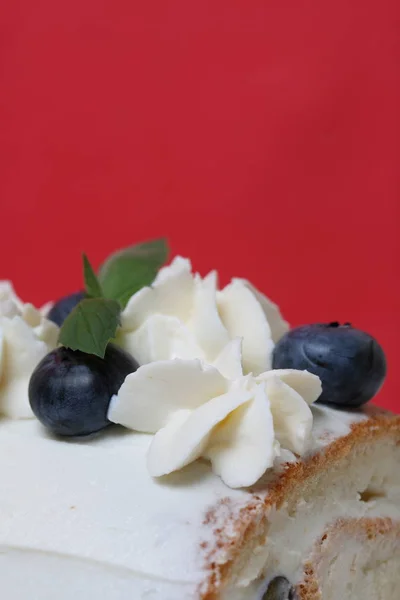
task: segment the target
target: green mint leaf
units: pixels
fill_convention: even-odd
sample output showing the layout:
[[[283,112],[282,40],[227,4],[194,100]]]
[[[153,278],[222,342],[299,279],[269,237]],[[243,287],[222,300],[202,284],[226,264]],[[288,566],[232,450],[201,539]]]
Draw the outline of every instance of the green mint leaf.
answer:
[[[99,280],[103,291],[104,297],[116,300],[124,307],[125,307],[131,296],[145,286],[151,285],[155,278],[160,267],[166,262],[168,255],[168,245],[166,239],[163,238],[139,244],[117,252],[110,256],[101,267],[99,274]]]
[[[109,341],[114,338],[116,333],[119,322],[121,307],[118,302],[113,300],[112,299],[85,299],[80,302],[68,316],[62,325],[59,337],[59,343],[73,350],[79,350],[83,352],[96,355],[103,358],[105,354],[106,347]]]
[[[90,298],[101,298],[103,295],[102,289],[97,277],[85,253],[82,255],[83,263],[84,279],[86,295]]]

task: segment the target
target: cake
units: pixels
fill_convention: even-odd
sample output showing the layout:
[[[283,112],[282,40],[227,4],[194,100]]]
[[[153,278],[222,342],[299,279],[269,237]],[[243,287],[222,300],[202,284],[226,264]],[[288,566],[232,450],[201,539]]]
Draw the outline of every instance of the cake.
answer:
[[[400,417],[366,403],[365,394],[354,394],[341,404],[329,405],[318,400],[333,384],[325,376],[290,367],[276,369],[277,349],[291,333],[277,308],[245,281],[236,279],[225,293],[217,292],[215,277],[188,279],[189,265],[180,258],[158,274],[152,288],[144,285],[130,296],[122,311],[116,341],[138,360],[118,385],[106,410],[107,427],[97,431],[75,431],[73,418],[56,423],[74,405],[46,407],[36,400],[38,388],[44,398],[52,375],[50,357],[66,358],[69,351],[80,364],[70,372],[80,373],[87,364],[83,350],[58,348],[48,306],[41,312],[18,300],[9,284],[0,285],[2,348],[0,390],[0,474],[0,580],[4,600],[88,600],[364,600],[397,600],[400,593]],[[340,330],[339,336],[363,341],[357,331]],[[186,303],[185,294],[192,285],[196,298]],[[381,366],[381,352],[374,346],[374,354]],[[53,381],[51,398],[58,402]]]
[[[45,434],[37,421],[4,421],[0,423],[1,473],[0,572],[3,599],[12,600],[40,599],[81,600],[94,597],[106,600],[154,599],[161,600],[262,599],[398,599],[400,552],[400,419],[372,409],[357,415],[315,406],[315,447],[307,459],[279,466],[253,489],[233,490],[225,486],[205,462],[198,461],[164,481],[149,478],[145,464],[148,436],[109,430],[103,437],[77,443],[55,440]],[[266,595],[269,583],[285,576],[280,590]],[[290,593],[286,581],[297,591]]]

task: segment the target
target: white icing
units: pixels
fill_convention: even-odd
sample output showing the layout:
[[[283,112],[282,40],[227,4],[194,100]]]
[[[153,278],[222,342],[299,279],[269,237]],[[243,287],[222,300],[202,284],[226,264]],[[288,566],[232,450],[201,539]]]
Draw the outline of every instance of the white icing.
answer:
[[[150,474],[154,476],[164,475],[180,469],[189,464],[201,456],[208,456],[212,459],[212,448],[217,446],[218,442],[213,435],[213,430],[225,420],[238,408],[248,403],[252,398],[251,392],[244,390],[236,390],[213,398],[193,411],[180,411],[173,417],[167,425],[156,433],[150,447],[147,461]],[[224,464],[220,470],[224,481],[233,487],[240,487],[234,485],[225,477]],[[232,436],[228,436],[227,445],[231,442]],[[229,469],[229,459],[227,463]]]
[[[217,274],[214,270],[203,279],[197,274],[194,279],[195,287],[191,317],[188,324],[199,345],[203,350],[204,356],[209,362],[213,362],[228,343],[230,339],[229,333],[222,322],[219,314],[216,300],[217,286]]]
[[[238,337],[243,339],[242,358],[244,372],[258,374],[271,367],[271,355],[275,342],[288,330],[288,325],[282,318],[276,305],[244,280],[236,279],[221,291],[217,291],[217,274],[213,271],[204,278],[192,274],[190,261],[178,256],[170,265],[162,269],[151,287],[143,288],[130,299],[121,316],[121,328],[118,334],[118,342],[142,364],[161,360],[199,358],[212,365],[229,342]]]
[[[265,384],[266,392],[271,404],[275,434],[281,445],[299,455],[303,455],[307,450],[310,444],[313,417],[310,408],[299,393],[281,380],[277,375],[268,379]]]
[[[279,446],[274,437],[274,425],[268,396],[265,392],[265,386],[261,384],[250,388],[252,395],[251,401],[241,405],[233,411],[221,426],[215,430],[206,449],[205,456],[210,459],[214,471],[229,487],[236,488],[249,486],[258,481],[267,469],[273,466],[275,457],[279,454]]]
[[[202,363],[196,359],[191,361],[176,359],[172,361],[161,361],[145,365],[127,377],[119,392],[118,397],[114,397],[110,406],[109,415],[113,421],[139,431],[147,433],[155,433],[160,429],[168,424],[169,419],[177,412],[183,409],[193,410],[197,408],[209,400],[228,391],[228,382],[219,372],[216,368]]]
[[[312,404],[318,399],[322,392],[322,385],[319,377],[305,370],[303,371],[292,369],[276,369],[260,374],[256,379],[260,381],[268,381],[269,379],[278,377],[282,382],[288,385],[296,391],[308,404]]]
[[[255,499],[246,491],[228,489],[203,461],[197,461],[166,479],[152,479],[146,468],[145,458],[152,437],[115,428],[95,437],[80,440],[62,441],[50,438],[36,420],[14,421],[3,419],[0,423],[0,469],[2,480],[0,499],[0,576],[2,595],[11,600],[63,600],[95,598],[107,600],[199,600],[199,587],[204,588],[209,573],[205,570],[207,554],[218,546],[215,529],[222,530],[234,540],[234,521],[240,518],[239,510]],[[222,597],[227,599],[250,600],[261,598],[267,582],[272,576],[284,574],[293,582],[301,569],[304,556],[327,525],[338,516],[388,515],[398,519],[399,487],[391,505],[357,502],[356,491],[366,487],[373,474],[388,486],[388,498],[393,475],[384,455],[382,460],[370,464],[370,471],[355,469],[352,477],[343,478],[343,484],[332,487],[332,497],[321,493],[298,507],[299,516],[288,513],[286,504],[269,514],[270,525],[266,542],[249,555],[241,571],[234,574],[235,583]],[[349,413],[314,404],[313,451],[329,441],[349,433],[351,424],[367,418],[363,413]],[[286,467],[281,462],[294,459],[287,451],[275,459],[274,474]],[[226,549],[222,548],[216,560],[224,561]],[[349,499],[349,481],[355,496]],[[267,561],[270,570],[262,572]]]
[[[214,366],[218,369],[223,376],[229,379],[234,380],[243,376],[242,361],[242,338],[235,338],[225,346],[214,362]]]
[[[110,420],[135,430],[155,434],[148,458],[150,474],[157,476],[168,474],[201,457],[209,458],[215,472],[231,487],[251,485],[272,465],[281,441],[288,450],[303,454],[309,444],[312,416],[302,393],[310,403],[314,401],[316,383],[309,374],[297,377],[293,372],[277,372],[274,380],[264,372],[271,367],[271,357],[275,342],[287,331],[288,325],[281,317],[278,307],[243,279],[235,279],[222,290],[218,291],[217,273],[213,271],[204,278],[192,274],[190,261],[178,256],[169,266],[162,269],[151,287],[143,288],[131,298],[122,314],[118,342],[144,366],[126,379],[118,394],[111,402],[108,415]]]
[[[74,598],[85,600],[96,591],[101,599],[185,600],[198,599],[198,587],[205,578],[205,556],[200,546],[202,542],[213,545],[213,528],[205,524],[207,511],[228,496],[238,509],[248,500],[248,494],[228,489],[210,470],[207,465],[199,462],[171,477],[168,484],[161,480],[153,480],[147,472],[145,457],[151,437],[117,429],[94,438],[64,442],[48,437],[37,421],[8,421],[4,419],[0,422],[0,469],[2,477],[0,536],[0,579],[4,598],[51,600],[55,597],[67,600]],[[30,584],[23,588],[9,572],[25,572]],[[23,569],[31,559],[36,568]],[[10,584],[18,586],[19,594],[14,595]]]
[[[24,304],[16,295],[10,282],[0,282],[0,414],[15,418],[28,418],[33,416],[28,399],[28,384],[32,372],[40,360],[57,345],[58,327],[44,317],[42,313],[30,304]]]
[[[231,333],[232,337],[239,337],[243,339],[242,356],[244,372],[258,374],[271,368],[271,358],[274,345],[272,338],[271,329],[264,311],[260,303],[250,289],[240,280],[235,280],[218,294],[218,309],[224,324]]]
[[[274,343],[278,342],[281,337],[289,330],[289,324],[284,320],[282,318],[278,305],[273,302],[253,286],[250,282],[245,279],[238,278],[233,280],[243,284],[253,293],[260,304],[266,316],[271,331],[271,335]]]
[[[317,404],[312,407],[313,417],[313,436],[315,449],[319,449],[324,446],[328,445],[335,439],[349,434],[351,430],[351,425],[360,422],[367,420],[367,415],[362,411],[347,411],[344,409],[339,410],[322,404]]]
[[[162,476],[180,469],[200,457],[208,458],[214,470],[230,488],[253,485],[272,465],[281,445],[286,449],[301,455],[307,450],[311,441],[312,415],[310,408],[299,392],[303,392],[310,404],[316,400],[321,390],[319,379],[310,373],[280,370],[263,374],[256,378],[251,375],[240,375],[240,343],[235,340],[225,347],[216,362],[225,373],[240,376],[233,379],[226,378],[215,366],[208,365],[197,359],[160,361],[145,365],[126,378],[117,395],[111,400],[108,417],[112,421],[134,430],[155,434],[148,455],[148,466],[151,476]]]
[[[319,377],[306,371],[300,371],[292,369],[281,369],[266,372],[260,375],[256,380],[265,382],[267,393],[271,403],[271,408],[274,419],[275,434],[281,445],[299,455],[303,455],[308,449],[311,442],[311,432],[313,421],[313,416],[309,406],[316,401],[322,392],[322,386]]]

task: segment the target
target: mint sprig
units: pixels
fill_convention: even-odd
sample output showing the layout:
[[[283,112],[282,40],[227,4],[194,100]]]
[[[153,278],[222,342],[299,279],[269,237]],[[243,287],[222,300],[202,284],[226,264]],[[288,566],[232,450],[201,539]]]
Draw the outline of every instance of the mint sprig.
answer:
[[[164,264],[168,256],[168,245],[166,240],[162,238],[136,245],[112,254],[102,265],[97,276],[85,254],[83,254],[83,273],[85,286],[86,298],[77,305],[65,320],[60,330],[59,343],[74,350],[78,350],[104,358],[108,342],[115,337],[120,321],[120,314],[132,295],[142,288],[151,284],[154,280],[160,267]]]
[[[79,350],[86,353],[93,354],[103,358],[105,354],[106,347],[109,341],[114,338],[120,319],[121,307],[119,303],[113,300],[105,299],[84,299],[78,304],[65,320],[60,331],[59,342],[65,346],[74,350]]]
[[[99,298],[103,297],[103,292],[101,286],[95,273],[85,253],[82,256],[83,261],[83,265],[84,279],[86,295],[90,298]]]
[[[104,296],[119,301],[124,308],[132,295],[145,286],[151,285],[155,278],[159,269],[165,262],[168,256],[168,247],[166,239],[163,238],[139,244],[112,254],[101,267],[99,273],[99,279]]]

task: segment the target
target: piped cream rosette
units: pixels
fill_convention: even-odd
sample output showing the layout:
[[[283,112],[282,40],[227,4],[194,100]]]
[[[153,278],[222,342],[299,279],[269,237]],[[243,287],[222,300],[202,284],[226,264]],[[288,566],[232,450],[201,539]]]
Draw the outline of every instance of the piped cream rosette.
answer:
[[[230,341],[238,337],[242,338],[242,358],[244,373],[259,374],[271,368],[271,358],[274,345],[290,327],[283,319],[277,306],[244,279],[235,279],[220,292],[217,288],[217,275],[214,270],[204,278],[192,273],[190,260],[178,256],[170,265],[160,270],[156,279],[151,287],[145,287],[132,296],[121,316],[121,327],[118,338],[119,343],[137,359],[140,364],[176,358],[199,358],[211,365]]]
[[[210,460],[214,471],[229,486],[234,488],[252,485],[272,466],[282,447],[298,455],[305,454],[310,444],[313,417],[309,406],[321,393],[320,379],[306,371],[284,370],[268,371],[257,376],[245,375],[229,379],[215,366],[206,364],[198,359],[174,359],[149,363],[127,377],[119,392],[111,401],[108,417],[112,421],[138,431],[155,434],[148,452],[148,468],[151,476],[162,476],[182,468],[200,457]],[[224,372],[236,375],[241,364],[234,365],[237,341],[233,341],[224,352]]]
[[[270,370],[273,346],[288,329],[277,307],[245,280],[235,279],[221,291],[217,291],[217,277],[214,271],[204,278],[192,274],[190,262],[178,256],[169,267],[162,268],[152,287],[144,288],[132,297],[123,313],[119,341],[143,366],[127,377],[118,394],[111,401],[108,417],[112,421],[138,431],[154,434],[148,453],[148,468],[151,476],[162,476],[182,468],[200,457],[210,460],[213,469],[227,485],[234,488],[252,485],[273,465],[282,448],[297,455],[305,453],[311,441],[312,415],[309,405],[322,393],[319,378],[305,371]]]
[[[31,374],[35,367],[45,355],[56,347],[59,329],[55,324],[45,318],[44,313],[47,307],[39,311],[31,304],[22,302],[15,293],[11,283],[7,281],[0,281],[0,414],[14,419],[34,417],[28,401],[28,387]]]

